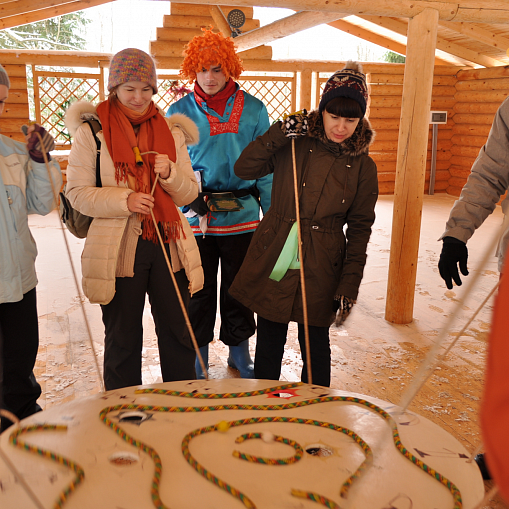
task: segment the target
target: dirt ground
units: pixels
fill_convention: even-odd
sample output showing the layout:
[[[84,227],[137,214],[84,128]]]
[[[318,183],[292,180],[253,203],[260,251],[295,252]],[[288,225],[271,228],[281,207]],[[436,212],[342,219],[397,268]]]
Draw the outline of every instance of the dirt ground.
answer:
[[[392,215],[392,197],[381,196],[377,206],[377,217],[368,251],[368,260],[358,301],[345,325],[338,329],[331,328],[332,370],[332,387],[359,393],[395,403],[400,402],[430,348],[438,338],[465,286],[448,291],[438,273],[437,264],[441,245],[438,241],[455,198],[445,195],[425,196],[421,235],[413,322],[406,325],[389,324],[384,318]],[[55,212],[44,218],[33,216],[29,221],[39,249],[37,268],[39,276],[38,297],[41,341],[35,373],[44,390],[39,404],[46,408],[95,393],[100,390],[97,371],[62,234]],[[482,446],[478,418],[479,406],[482,395],[485,359],[492,309],[491,298],[469,326],[451,351],[418,393],[409,408],[434,422],[449,432],[471,452]],[[490,257],[488,264],[481,272],[478,283],[469,294],[446,335],[446,340],[439,350],[442,354],[450,343],[498,281],[497,263],[495,257]],[[143,352],[143,382],[148,384],[162,381],[158,363],[157,342],[148,302],[144,318],[145,342]],[[501,212],[499,207],[468,244],[470,277],[476,272],[487,245],[501,223]],[[295,324],[291,324],[282,369],[282,380],[300,381],[301,362]],[[227,366],[228,348],[215,339],[210,350],[210,378],[225,378],[238,377],[238,372]],[[85,307],[99,364],[102,368],[103,330],[99,306],[85,302]],[[83,241],[67,235],[75,267],[79,274]],[[509,508],[501,499],[495,496],[482,507],[496,509]],[[254,357],[256,337],[250,339],[250,351]],[[488,481],[486,489],[492,488]]]

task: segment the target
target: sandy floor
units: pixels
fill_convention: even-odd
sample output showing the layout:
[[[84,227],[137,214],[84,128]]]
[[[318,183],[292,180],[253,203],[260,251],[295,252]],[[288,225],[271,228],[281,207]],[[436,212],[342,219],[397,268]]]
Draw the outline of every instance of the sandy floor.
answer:
[[[392,213],[392,197],[382,196],[377,204],[377,216],[368,252],[368,260],[358,301],[344,327],[331,329],[332,361],[332,386],[398,403],[412,380],[421,362],[444,326],[465,286],[448,291],[438,273],[437,264],[441,245],[438,241],[455,198],[441,194],[425,198],[415,298],[414,322],[407,325],[393,325],[384,320]],[[37,266],[39,276],[38,297],[41,342],[35,373],[43,388],[40,404],[44,408],[89,395],[100,390],[94,359],[62,234],[55,214],[44,217],[32,216],[30,222],[39,250]],[[478,421],[479,402],[482,394],[484,364],[492,306],[491,299],[468,327],[448,356],[413,400],[410,408],[438,424],[452,434],[470,451],[474,451],[481,442]],[[498,281],[496,258],[492,257],[482,272],[478,283],[468,296],[449,332],[442,353]],[[144,319],[143,381],[148,384],[161,381],[155,333],[148,302]],[[501,222],[501,212],[499,207],[469,243],[469,270],[474,274],[485,249]],[[283,378],[288,381],[300,380],[301,362],[295,327],[291,325],[283,366]],[[210,373],[211,378],[238,377],[238,372],[226,366],[227,348],[216,340],[211,344]],[[85,307],[99,364],[102,365],[103,331],[100,307],[86,302]],[[74,264],[78,273],[83,242],[67,234]],[[495,508],[509,507],[495,497],[484,507]],[[256,340],[254,336],[249,342],[253,356]]]

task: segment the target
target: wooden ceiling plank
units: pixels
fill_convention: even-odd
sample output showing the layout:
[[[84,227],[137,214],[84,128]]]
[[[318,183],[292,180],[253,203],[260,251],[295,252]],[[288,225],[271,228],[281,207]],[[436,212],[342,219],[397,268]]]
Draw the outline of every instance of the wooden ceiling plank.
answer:
[[[69,3],[70,3],[74,0],[36,0],[38,1],[30,0],[15,0],[0,5],[0,17],[2,18],[26,13],[46,8],[55,7]]]
[[[360,38],[367,41],[378,45],[400,54],[406,55],[406,45],[400,43],[391,39],[349,22],[345,20],[339,20],[328,24],[333,27]],[[438,65],[451,65],[450,63],[436,56],[435,63]],[[403,23],[397,21],[401,26]]]
[[[437,37],[437,41],[436,48],[440,50],[463,59],[486,67],[490,67],[504,65],[505,63],[464,47],[458,44],[453,43],[442,37]],[[392,19],[379,16],[360,16],[360,18],[405,36],[407,35],[407,23]]]
[[[469,61],[486,67],[492,67],[505,65],[505,62],[492,58],[454,43],[448,41],[442,37],[437,37],[437,49],[441,50]]]
[[[10,28],[43,20],[62,15],[67,14],[92,7],[112,2],[117,0],[77,0],[55,7],[51,7],[12,16],[0,18],[0,29]]]
[[[484,23],[509,23],[509,6],[507,2],[496,0],[485,0],[481,3],[477,0],[463,0],[460,5],[457,0],[446,0],[442,1],[430,0],[400,0],[396,2],[388,2],[384,0],[343,0],[339,2],[323,2],[323,0],[257,0],[257,6],[266,7],[277,7],[293,9],[297,11],[318,11],[335,12],[359,15],[374,15],[411,18],[429,8],[437,10],[441,21],[471,22]],[[40,0],[36,3],[32,0],[16,0],[9,2],[2,2],[0,5],[5,4],[5,8],[15,8],[28,3],[27,10],[33,8],[34,3],[40,10],[39,3],[44,7],[49,4],[50,8],[54,6],[68,5],[58,0]],[[245,6],[252,7],[254,4],[253,0],[221,0],[221,6]],[[93,5],[97,5],[94,0],[82,0],[78,2],[67,2],[71,5],[75,3],[74,9],[68,12],[84,9]],[[215,5],[217,0],[190,0],[189,4]],[[103,0],[103,4],[116,0]],[[14,12],[19,13],[18,9]]]
[[[240,52],[256,47],[260,45],[269,43],[309,28],[337,20],[348,15],[344,15],[337,13],[330,13],[311,11],[303,11],[284,18],[260,28],[241,35],[235,38],[235,44]]]
[[[455,0],[438,1],[434,0],[399,0],[390,2],[386,0],[344,0],[331,2],[320,0],[257,0],[256,5],[260,7],[275,7],[292,9],[298,11],[315,11],[338,12],[347,14],[388,16],[404,18],[411,18],[427,9],[432,9],[438,12],[440,20],[451,21],[463,21],[485,23],[509,23],[509,4],[495,0],[486,0],[478,1],[475,8],[470,7],[464,8]],[[221,6],[254,6],[253,0],[221,0]],[[186,3],[196,4],[215,5],[218,0],[190,0]]]
[[[461,33],[477,41],[505,52],[509,47],[509,38],[494,34],[488,30],[483,29],[471,23],[460,23],[441,21],[438,26]]]
[[[205,5],[190,4],[171,2],[170,9],[170,15],[184,15],[209,16],[209,7],[211,6]],[[245,6],[241,9],[247,19],[252,19],[254,14],[253,13],[253,7],[247,7]],[[224,13],[226,17],[232,9],[240,9],[240,7],[236,5],[237,6],[222,7],[222,10]]]

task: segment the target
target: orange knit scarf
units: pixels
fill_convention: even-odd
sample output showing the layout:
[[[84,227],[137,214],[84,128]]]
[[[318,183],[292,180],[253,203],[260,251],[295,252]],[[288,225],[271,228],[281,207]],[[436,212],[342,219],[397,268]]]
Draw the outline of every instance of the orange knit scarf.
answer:
[[[143,164],[136,164],[133,148],[138,147],[141,153],[152,151],[162,154],[167,154],[171,161],[176,162],[176,153],[175,144],[169,128],[165,120],[153,102],[140,114],[122,105],[117,98],[113,97],[99,104],[97,109],[107,147],[115,167],[115,176],[117,183],[121,181],[128,182],[129,175],[134,178],[134,191],[143,193],[150,194],[156,175],[153,170],[155,154],[142,154]],[[170,195],[165,192],[161,186],[156,186],[154,193],[155,202],[153,212],[161,233],[164,243],[169,243],[173,239],[178,239],[183,232],[182,225],[177,208]],[[150,215],[140,214],[143,232],[142,237],[157,244],[158,239],[154,224]],[[134,131],[134,127],[140,125],[137,137]]]

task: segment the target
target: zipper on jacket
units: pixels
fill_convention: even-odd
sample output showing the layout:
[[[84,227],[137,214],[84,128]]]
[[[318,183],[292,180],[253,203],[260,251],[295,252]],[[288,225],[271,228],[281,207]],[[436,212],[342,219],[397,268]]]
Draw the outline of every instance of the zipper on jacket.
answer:
[[[351,168],[350,161],[350,155],[347,160],[346,169],[347,167],[346,173],[344,189],[342,204],[344,204],[346,200],[346,194],[348,178],[348,169]]]

